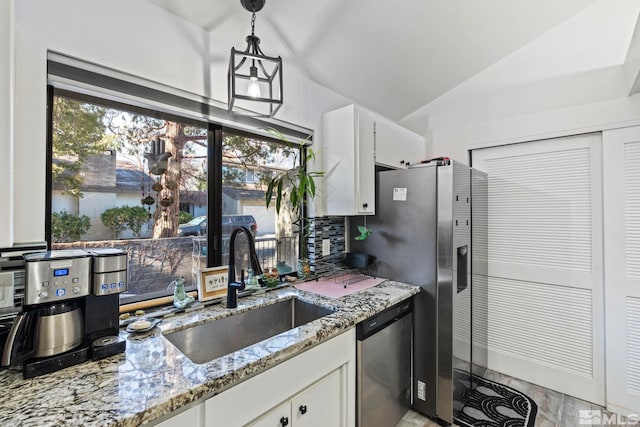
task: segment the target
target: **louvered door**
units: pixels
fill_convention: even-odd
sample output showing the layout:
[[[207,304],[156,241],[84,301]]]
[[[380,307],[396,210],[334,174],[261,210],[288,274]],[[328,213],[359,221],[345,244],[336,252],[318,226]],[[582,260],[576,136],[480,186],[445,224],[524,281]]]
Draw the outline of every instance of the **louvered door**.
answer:
[[[474,254],[488,259],[486,296],[478,298],[488,304],[487,336],[478,340],[488,342],[488,368],[599,404],[604,404],[604,344],[602,264],[601,134],[585,135],[473,150],[473,166],[488,173],[488,207],[487,230],[473,230],[487,234],[486,254]],[[479,329],[474,331],[479,336],[486,332]]]
[[[603,137],[605,224],[605,272],[607,385],[607,405],[609,409],[623,413],[640,413],[640,127],[635,127],[606,132]]]

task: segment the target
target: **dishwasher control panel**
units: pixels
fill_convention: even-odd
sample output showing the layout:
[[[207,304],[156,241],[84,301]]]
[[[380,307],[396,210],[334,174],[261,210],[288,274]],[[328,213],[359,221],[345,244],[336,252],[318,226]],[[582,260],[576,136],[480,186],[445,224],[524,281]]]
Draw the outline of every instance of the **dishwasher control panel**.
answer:
[[[376,315],[369,318],[357,325],[356,332],[357,339],[361,340],[367,337],[381,329],[389,323],[400,318],[409,313],[412,312],[412,299],[409,299],[400,303],[381,312]]]

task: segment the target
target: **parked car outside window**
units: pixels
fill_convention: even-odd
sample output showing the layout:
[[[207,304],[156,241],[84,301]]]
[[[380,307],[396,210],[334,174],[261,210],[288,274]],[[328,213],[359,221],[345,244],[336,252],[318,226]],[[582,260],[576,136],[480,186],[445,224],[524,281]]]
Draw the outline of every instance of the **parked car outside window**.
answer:
[[[190,236],[207,235],[207,216],[200,216],[194,218],[190,221],[184,224],[180,224],[178,228],[178,236]]]
[[[223,215],[223,222],[222,231],[223,235],[230,234],[235,229],[241,226],[247,227],[252,233],[255,238],[257,231],[257,223],[255,219],[252,215]]]

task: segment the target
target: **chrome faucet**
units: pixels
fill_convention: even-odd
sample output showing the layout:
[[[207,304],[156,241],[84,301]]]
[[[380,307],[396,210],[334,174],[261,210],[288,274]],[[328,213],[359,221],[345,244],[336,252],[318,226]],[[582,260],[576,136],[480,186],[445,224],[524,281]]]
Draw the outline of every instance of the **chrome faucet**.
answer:
[[[245,289],[244,276],[244,270],[241,270],[240,282],[236,282],[235,261],[235,238],[239,232],[243,232],[246,234],[249,246],[249,252],[251,267],[255,275],[262,275],[262,270],[259,263],[255,249],[255,244],[253,236],[248,228],[244,226],[241,226],[234,229],[230,237],[229,252],[228,280],[227,299],[227,308],[237,308],[237,291]]]

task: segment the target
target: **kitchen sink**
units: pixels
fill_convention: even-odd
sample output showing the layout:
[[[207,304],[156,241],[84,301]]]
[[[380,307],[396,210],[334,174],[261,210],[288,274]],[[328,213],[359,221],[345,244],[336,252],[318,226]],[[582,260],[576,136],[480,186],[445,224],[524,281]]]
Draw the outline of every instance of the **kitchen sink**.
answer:
[[[261,341],[325,316],[334,313],[333,310],[294,298],[249,310],[245,312],[182,330],[166,334],[165,337],[194,363],[205,363],[217,358],[252,345]]]

